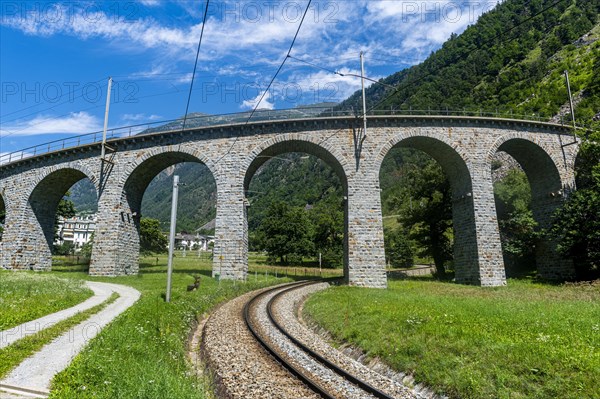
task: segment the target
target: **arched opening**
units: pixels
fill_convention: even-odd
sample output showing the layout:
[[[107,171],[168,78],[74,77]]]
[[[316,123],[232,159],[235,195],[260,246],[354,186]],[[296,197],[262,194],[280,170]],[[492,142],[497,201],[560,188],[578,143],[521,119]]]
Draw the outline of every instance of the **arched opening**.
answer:
[[[503,258],[507,277],[519,277],[528,275],[537,270],[535,255],[537,224],[534,219],[531,207],[531,189],[527,176],[517,161],[505,151],[498,151],[492,159],[491,164],[492,177],[494,188],[494,197],[498,218],[498,222],[503,254]]]
[[[585,145],[580,148],[574,160],[575,184],[577,190],[591,188],[594,184],[594,180],[592,172],[595,166],[598,162],[597,156],[594,155],[593,147]]]
[[[529,268],[525,268],[525,272],[536,266],[539,276],[549,279],[561,279],[573,277],[574,270],[571,262],[560,257],[555,251],[555,244],[543,237],[537,237],[536,233],[551,226],[553,212],[562,204],[564,192],[561,177],[554,161],[543,148],[529,140],[518,138],[512,138],[499,145],[497,150],[496,161],[501,157],[512,166],[503,179],[507,184],[495,183],[496,199],[501,232],[503,237],[503,250],[505,258],[509,258],[508,267],[517,266],[510,259],[510,252],[525,256],[524,261],[530,263]],[[500,165],[492,160],[492,169]],[[523,270],[517,267],[517,272]]]
[[[194,156],[183,152],[167,152],[153,156],[139,164],[131,173],[124,184],[121,202],[121,213],[119,221],[118,264],[122,267],[121,274],[136,274],[141,266],[148,272],[166,265],[167,238],[170,226],[173,184],[173,176],[178,175],[180,179],[175,243],[176,257],[183,257],[197,268],[210,269],[211,251],[214,244],[214,222],[216,210],[216,184],[212,172],[201,160]],[[140,264],[140,254],[144,255]]]
[[[449,181],[442,168],[433,158],[424,152],[412,148],[396,147],[389,151],[384,160],[380,172],[380,179],[386,260],[386,267],[394,274],[394,270],[413,267],[434,267],[435,274],[442,278],[446,276],[446,269],[451,269],[453,236],[452,227],[452,204]]]
[[[49,269],[51,265],[51,255],[72,257],[64,260],[69,264],[88,263],[91,254],[91,250],[87,253],[80,253],[92,239],[95,226],[95,216],[89,213],[78,212],[77,205],[72,201],[71,194],[73,189],[80,186],[82,181],[87,182],[86,186],[92,190],[87,199],[93,208],[97,202],[97,191],[89,177],[82,170],[66,168],[52,172],[38,183],[29,197],[29,201],[35,220],[30,221],[39,228],[33,228],[33,234],[41,234],[35,240],[35,248],[32,248],[38,261],[29,262],[29,268],[37,270]]]
[[[347,183],[345,171],[333,154],[318,145],[302,141],[292,140],[268,146],[254,158],[245,175],[244,190],[249,205],[246,214],[248,229],[250,256],[250,267],[261,267],[256,261],[272,266],[287,267],[288,273],[331,276],[343,273],[347,276],[348,260],[347,208],[345,199],[347,195]]]
[[[91,257],[97,221],[98,198],[96,188],[90,179],[86,177],[78,181],[70,187],[59,201],[56,212],[54,230],[54,238],[52,250],[55,260],[59,260],[62,265],[72,270],[88,269]]]
[[[417,264],[435,266],[435,273],[441,277],[451,277],[450,271],[454,269],[457,281],[467,283],[479,283],[477,266],[478,254],[472,205],[473,201],[470,173],[462,157],[449,145],[435,138],[422,136],[402,137],[392,144],[392,148],[386,153],[380,168],[380,179],[386,253],[386,260],[389,266],[400,268]]]

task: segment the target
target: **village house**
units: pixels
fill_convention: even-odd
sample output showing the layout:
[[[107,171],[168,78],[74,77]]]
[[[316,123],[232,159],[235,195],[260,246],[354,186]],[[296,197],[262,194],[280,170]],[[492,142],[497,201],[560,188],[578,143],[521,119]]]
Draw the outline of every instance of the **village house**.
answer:
[[[72,243],[75,249],[78,249],[91,240],[96,227],[96,215],[79,215],[72,218],[59,218],[57,227],[57,235],[54,244],[57,245],[62,245],[68,242]]]

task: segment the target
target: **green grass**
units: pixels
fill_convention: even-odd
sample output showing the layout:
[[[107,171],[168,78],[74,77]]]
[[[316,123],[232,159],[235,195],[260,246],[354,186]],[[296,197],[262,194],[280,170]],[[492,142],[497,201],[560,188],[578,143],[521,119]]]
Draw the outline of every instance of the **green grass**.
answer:
[[[301,266],[286,266],[269,264],[266,254],[250,252],[248,257],[249,261],[248,281],[254,281],[264,279],[266,275],[271,275],[279,277],[302,278],[325,277],[323,278],[336,277],[342,277],[343,273],[343,269],[333,269],[323,268],[320,274],[318,267],[313,265]],[[185,258],[182,254],[182,251],[177,251],[174,259],[177,264],[180,271],[187,271],[191,274],[196,273],[200,270],[204,271],[208,274],[212,269],[212,261],[207,253],[202,253],[199,258],[197,252],[187,252]],[[165,270],[167,263],[167,259],[166,255],[154,255],[150,256],[142,256],[140,260],[140,269],[145,273],[154,272]]]
[[[0,331],[8,329],[57,311],[71,307],[92,296],[93,292],[80,281],[65,279],[38,273],[0,271]]]
[[[208,398],[212,389],[206,379],[198,378],[191,369],[186,356],[187,339],[198,317],[225,300],[257,288],[290,280],[261,275],[257,282],[252,278],[246,283],[227,281],[218,282],[210,277],[210,262],[189,255],[185,257],[175,257],[173,281],[172,301],[168,304],[163,301],[166,283],[166,258],[160,255],[157,266],[156,256],[141,258],[141,275],[106,279],[94,279],[133,286],[142,293],[140,300],[103,330],[75,359],[67,369],[57,375],[53,381],[51,398]],[[199,291],[186,292],[187,285],[193,283],[193,275],[203,275]],[[75,278],[90,278],[83,273],[77,271],[56,273],[60,275],[70,275]]]
[[[29,335],[11,345],[0,350],[0,358],[3,360],[0,364],[0,378],[4,377],[24,360],[38,351],[44,346],[67,331],[101,310],[118,298],[118,294],[114,293],[112,296],[102,303],[85,311],[79,313],[33,335]]]
[[[600,287],[578,287],[543,285],[528,281],[510,280],[508,287],[486,289],[432,281],[427,279],[390,281],[388,290],[336,287],[312,296],[305,306],[306,315],[331,332],[337,340],[349,342],[362,348],[371,356],[380,358],[396,369],[412,373],[418,381],[454,398],[600,398],[600,392]]]

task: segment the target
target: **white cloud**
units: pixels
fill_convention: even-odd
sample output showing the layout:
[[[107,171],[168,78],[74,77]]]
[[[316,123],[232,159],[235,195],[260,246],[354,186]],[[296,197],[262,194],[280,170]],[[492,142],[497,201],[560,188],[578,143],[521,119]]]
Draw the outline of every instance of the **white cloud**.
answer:
[[[2,25],[20,30],[25,34],[45,37],[63,34],[74,36],[84,40],[94,37],[101,37],[116,40],[128,40],[136,44],[149,48],[164,46],[175,46],[179,48],[193,45],[195,38],[199,36],[195,33],[201,26],[195,25],[185,30],[161,26],[156,20],[148,18],[133,20],[127,20],[122,17],[111,16],[101,11],[90,12],[79,9],[69,9],[65,6],[55,5],[59,10],[54,18],[50,18],[46,15],[35,11],[28,13],[24,18],[22,15],[3,18]]]
[[[479,2],[440,0],[431,1],[379,0],[327,1],[313,1],[291,54],[335,70],[357,68],[359,51],[367,51],[367,62],[372,66],[397,66],[397,70],[420,62],[443,43],[453,32],[460,33],[483,13],[497,4],[498,0]],[[161,75],[172,75],[171,85],[189,84],[192,75],[188,73],[193,65],[202,24],[198,22],[203,16],[192,14],[203,10],[199,3],[182,0],[171,0],[185,9],[190,8],[191,18],[170,21],[153,10],[155,17],[143,16],[128,20],[102,11],[88,13],[74,6],[64,12],[70,18],[49,19],[32,12],[22,16],[7,16],[0,21],[1,25],[20,30],[26,34],[45,37],[57,35],[66,35],[85,40],[98,38],[127,53],[148,51],[150,69],[133,76],[154,79]],[[238,83],[245,83],[249,80],[262,81],[269,79],[282,61],[298,27],[299,20],[289,8],[297,6],[301,12],[306,2],[246,2],[222,0],[212,8],[205,28],[197,79],[207,79],[207,74],[234,79]],[[335,86],[335,97],[341,100],[360,87],[360,79],[334,75],[289,61],[276,81],[297,84],[307,93],[307,88],[316,87],[330,99],[332,93],[322,89],[324,83]],[[260,107],[272,107],[282,96],[276,91],[271,91]],[[261,7],[261,18],[253,19],[252,9],[244,10],[247,5]],[[159,0],[137,0],[142,6],[159,7]],[[252,107],[258,98],[242,101],[241,107]],[[186,74],[175,75],[183,70]]]
[[[145,6],[150,7],[155,7],[161,4],[161,0],[138,0],[138,2]]]
[[[144,113],[139,113],[135,114],[126,114],[122,115],[121,119],[125,122],[127,123],[154,122],[163,119],[161,116],[154,114],[148,115]]]
[[[356,75],[360,76],[360,71],[350,69],[345,67],[337,71],[345,76],[342,76],[325,71],[320,71],[310,74],[294,74],[287,80],[291,84],[298,85],[302,92],[310,96],[308,101],[316,103],[321,102],[335,102],[340,101],[348,97],[361,87],[361,78],[349,75]],[[366,86],[370,85],[369,81]]]
[[[4,139],[9,136],[25,136],[63,133],[64,134],[83,134],[101,130],[103,126],[96,117],[85,112],[75,112],[63,117],[40,116],[24,122],[10,126],[4,126],[0,127],[0,138]]]
[[[243,101],[243,102],[240,108],[245,109],[254,109],[255,107],[258,109],[266,109],[271,110],[275,108],[274,103],[269,101],[271,94],[268,92],[265,93],[264,97],[258,106],[256,106],[264,92],[260,92],[255,98]]]

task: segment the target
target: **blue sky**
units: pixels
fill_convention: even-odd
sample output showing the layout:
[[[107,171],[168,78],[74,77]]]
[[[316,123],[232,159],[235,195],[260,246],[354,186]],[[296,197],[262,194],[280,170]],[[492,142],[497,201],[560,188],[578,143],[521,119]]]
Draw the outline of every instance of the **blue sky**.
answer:
[[[0,155],[49,141],[102,129],[108,76],[114,77],[109,126],[115,127],[173,119],[184,115],[206,1],[173,0],[91,1],[19,1],[1,0],[0,7]],[[493,8],[498,1],[313,0],[293,50],[293,56],[331,70],[360,74],[359,52],[365,52],[366,75],[372,78],[383,77],[422,61],[453,33],[460,33],[483,13]],[[211,0],[189,111],[216,114],[252,110],[285,56],[309,0]],[[360,88],[360,79],[347,76],[343,77],[288,58],[282,71],[258,108],[283,109],[319,102],[341,101]]]

